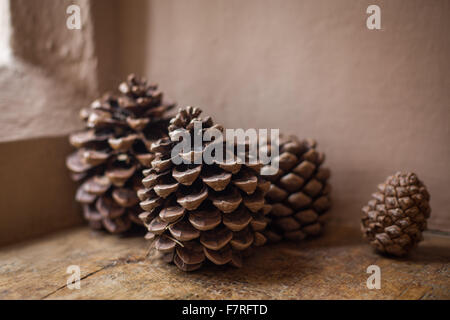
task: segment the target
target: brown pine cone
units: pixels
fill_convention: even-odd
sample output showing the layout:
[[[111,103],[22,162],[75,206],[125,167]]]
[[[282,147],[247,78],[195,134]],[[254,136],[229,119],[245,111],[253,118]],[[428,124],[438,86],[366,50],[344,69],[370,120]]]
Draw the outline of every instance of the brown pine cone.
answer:
[[[223,131],[222,127],[214,125],[210,117],[203,119],[199,118],[201,110],[197,108],[187,107],[179,112],[170,122],[169,135],[172,139],[162,139],[153,144],[151,150],[157,153],[156,158],[152,163],[152,168],[144,171],[145,177],[142,181],[146,189],[138,191],[141,207],[146,211],[140,215],[148,229],[147,239],[153,239],[155,248],[163,254],[166,261],[175,263],[181,270],[192,271],[200,268],[206,259],[217,265],[230,264],[239,267],[242,263],[242,256],[247,255],[252,247],[264,244],[266,239],[261,232],[266,226],[265,214],[270,210],[270,206],[265,205],[264,196],[270,184],[259,176],[260,165],[246,164],[239,163],[237,159],[229,161],[219,161],[209,164],[203,161],[199,164],[183,164],[175,165],[171,158],[171,152],[177,142],[173,141],[175,134],[186,131],[192,133],[195,121],[201,121],[203,133],[211,127]],[[179,153],[182,158],[191,159],[204,153],[206,147],[204,143],[201,151],[191,149],[191,152]],[[220,144],[221,148],[226,146]]]
[[[268,203],[272,205],[272,210],[269,215],[271,221],[264,233],[269,241],[276,242],[285,239],[296,241],[302,240],[309,236],[315,236],[321,233],[324,224],[328,216],[327,211],[331,204],[329,195],[331,188],[327,182],[330,175],[330,170],[321,166],[325,158],[324,154],[316,150],[316,142],[310,139],[300,140],[294,136],[280,136],[279,151],[279,168],[277,174],[267,175],[267,170],[270,169],[270,165],[263,167],[261,173],[264,178],[271,181],[271,185],[266,197]],[[269,149],[275,147],[268,144]]]
[[[167,135],[168,120],[163,117],[165,112],[175,105],[163,101],[163,94],[158,90],[156,85],[148,85],[145,79],[130,75],[126,81],[120,84],[119,89],[120,93],[116,95],[108,93],[91,104],[90,108],[81,109],[80,116],[87,126],[85,130],[71,134],[69,140],[72,145],[79,150],[67,157],[66,164],[70,171],[74,180],[82,182],[76,193],[76,201],[82,204],[85,217],[91,227],[97,229],[104,228],[112,233],[120,233],[126,231],[132,226],[132,222],[143,224],[138,217],[140,211],[136,192],[140,188],[142,176],[142,168],[150,166],[154,156],[150,149],[151,143],[156,140]]]
[[[372,195],[373,199],[369,201],[368,205],[364,206],[362,210],[364,214],[361,225],[361,229],[365,237],[375,249],[382,253],[398,256],[404,256],[423,239],[422,233],[427,227],[426,219],[430,216],[431,210],[429,203],[430,196],[425,186],[414,173],[404,173],[398,172],[394,175],[388,177],[384,183],[378,186],[379,191]]]

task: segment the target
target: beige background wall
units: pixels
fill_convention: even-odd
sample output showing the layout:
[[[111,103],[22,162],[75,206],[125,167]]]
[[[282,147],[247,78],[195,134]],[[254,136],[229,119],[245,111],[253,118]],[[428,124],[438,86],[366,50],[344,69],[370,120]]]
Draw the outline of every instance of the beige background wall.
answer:
[[[334,0],[93,0],[41,0],[37,1],[11,0],[14,63],[0,66],[0,193],[0,244],[66,227],[81,222],[79,208],[73,200],[74,184],[70,182],[63,160],[71,149],[66,142],[67,134],[81,126],[77,116],[78,110],[102,91],[113,88],[130,72],[140,73],[159,83],[162,90],[183,105],[196,105],[229,128],[279,128],[284,132],[317,139],[333,172],[334,215],[336,220],[358,225],[361,207],[384,178],[397,170],[414,170],[431,190],[433,209],[430,228],[450,231],[450,199],[448,195],[450,152],[449,136],[450,102],[450,2],[445,0],[398,0],[394,1]],[[83,30],[77,31],[65,29],[66,7],[75,2],[82,7]],[[365,26],[368,4],[380,4],[382,31],[370,31]]]
[[[430,227],[450,230],[449,164],[450,160],[449,128],[450,112],[450,2],[445,0],[428,1],[424,0],[371,1],[349,0],[340,1],[324,0],[245,0],[156,0],[147,1],[120,2],[126,9],[121,10],[122,44],[121,66],[123,74],[133,70],[142,70],[181,103],[199,106],[228,127],[280,128],[285,132],[316,138],[328,157],[327,163],[333,169],[334,213],[338,219],[357,224],[361,207],[384,178],[397,170],[414,170],[431,190],[433,212]],[[381,31],[371,31],[366,28],[366,9],[371,3],[381,6]],[[137,11],[141,20],[133,20]]]

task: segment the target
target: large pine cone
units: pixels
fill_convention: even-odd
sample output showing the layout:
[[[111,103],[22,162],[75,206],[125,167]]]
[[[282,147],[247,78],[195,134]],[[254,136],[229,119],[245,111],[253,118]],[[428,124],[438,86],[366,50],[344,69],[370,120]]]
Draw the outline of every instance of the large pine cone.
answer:
[[[372,195],[373,199],[362,209],[364,215],[362,219],[361,228],[364,235],[369,241],[372,246],[382,253],[398,256],[404,256],[423,239],[422,233],[427,227],[426,219],[430,216],[431,210],[429,203],[430,196],[424,185],[414,173],[404,173],[398,172],[394,175],[388,177],[384,183],[378,186],[379,191]]]
[[[231,161],[217,161],[212,164],[185,164],[175,165],[171,158],[171,152],[176,144],[173,137],[183,130],[191,133],[195,121],[201,121],[203,133],[211,127],[223,131],[219,125],[213,125],[211,118],[199,119],[201,109],[188,107],[180,110],[169,126],[169,135],[172,139],[162,139],[152,145],[152,151],[157,152],[156,158],[152,163],[152,168],[144,171],[143,183],[146,189],[140,190],[138,196],[142,200],[141,207],[146,211],[140,215],[148,229],[146,239],[153,239],[155,248],[162,253],[168,262],[174,262],[181,270],[190,271],[200,268],[207,258],[217,265],[231,264],[237,267],[241,266],[242,259],[252,247],[264,244],[267,239],[260,233],[267,225],[264,215],[270,210],[270,206],[265,205],[264,195],[267,191],[270,183],[262,179],[259,174],[260,165],[242,164],[235,158]],[[202,149],[180,154],[184,159],[192,159],[202,154],[207,146],[203,144]]]
[[[148,85],[145,79],[139,79],[134,75],[130,75],[126,82],[121,83],[119,87],[120,94],[115,95],[107,93],[101,98],[93,102],[90,107],[81,110],[80,116],[86,124],[86,129],[70,135],[70,143],[79,150],[67,157],[66,164],[70,171],[74,180],[82,182],[76,194],[76,200],[83,205],[84,216],[92,228],[99,229],[104,228],[112,233],[120,233],[126,231],[132,226],[132,222],[143,224],[138,217],[140,211],[136,192],[140,188],[142,176],[141,172],[143,167],[149,167],[155,155],[150,151],[151,143],[162,137],[167,136],[167,129],[168,119],[163,118],[164,113],[175,105],[163,101],[163,96],[156,85]]]
[[[268,144],[268,148],[279,147],[279,168],[277,174],[267,175],[267,169],[270,169],[270,164],[262,168],[261,172],[266,179],[272,183],[266,197],[268,203],[272,205],[272,210],[269,215],[271,221],[264,233],[269,240],[273,242],[279,241],[284,238],[289,240],[298,241],[302,240],[309,236],[314,236],[320,234],[328,215],[326,213],[330,206],[330,200],[329,196],[331,188],[327,182],[330,175],[330,170],[321,166],[325,158],[324,154],[316,150],[316,142],[310,139],[300,140],[294,136],[280,136],[279,146],[272,146]]]

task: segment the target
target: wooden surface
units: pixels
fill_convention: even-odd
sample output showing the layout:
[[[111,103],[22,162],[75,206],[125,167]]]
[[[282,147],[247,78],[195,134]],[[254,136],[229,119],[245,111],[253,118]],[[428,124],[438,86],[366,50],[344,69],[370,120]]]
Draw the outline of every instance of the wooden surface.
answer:
[[[284,243],[261,248],[255,255],[247,259],[243,268],[209,266],[194,273],[185,273],[154,258],[154,254],[150,253],[149,258],[145,258],[148,244],[139,237],[122,238],[91,231],[86,228],[77,228],[31,242],[0,249],[0,299],[330,299],[450,299],[450,236],[425,233],[425,240],[408,259],[389,259],[378,255],[361,239],[359,231],[348,227],[329,226],[324,236],[299,245]],[[376,264],[381,268],[381,290],[367,290],[366,281],[370,275],[366,273],[367,266]],[[69,265],[79,265],[81,269],[81,290],[70,290],[65,286],[69,275],[65,272]]]

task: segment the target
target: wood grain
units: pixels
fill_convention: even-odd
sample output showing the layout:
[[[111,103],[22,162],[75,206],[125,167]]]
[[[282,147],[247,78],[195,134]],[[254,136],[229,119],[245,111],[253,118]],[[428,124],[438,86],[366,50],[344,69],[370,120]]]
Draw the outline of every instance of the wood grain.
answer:
[[[149,243],[138,237],[121,238],[91,231],[86,228],[78,228],[32,242],[5,248],[0,251],[0,299],[450,299],[450,237],[427,233],[424,241],[408,259],[391,259],[377,255],[361,238],[358,229],[341,226],[329,226],[324,236],[299,245],[288,243],[266,246],[246,260],[243,268],[208,266],[196,272],[187,274],[158,260],[153,252],[146,258]],[[366,288],[367,267],[374,264],[381,267],[381,290],[370,290]],[[68,276],[66,270],[69,265],[79,265],[81,269],[81,290],[71,290],[65,286]]]

